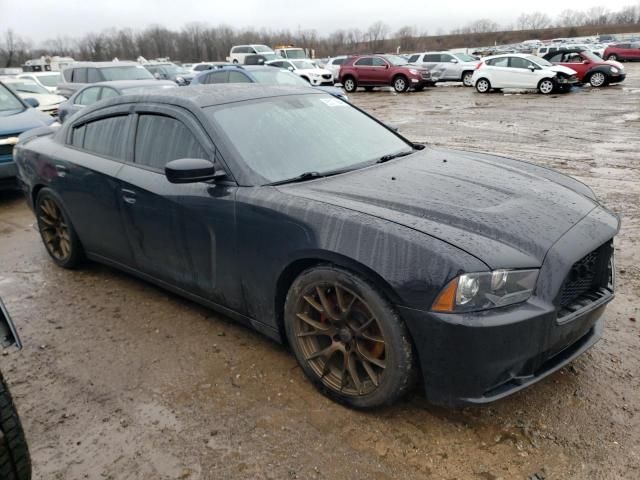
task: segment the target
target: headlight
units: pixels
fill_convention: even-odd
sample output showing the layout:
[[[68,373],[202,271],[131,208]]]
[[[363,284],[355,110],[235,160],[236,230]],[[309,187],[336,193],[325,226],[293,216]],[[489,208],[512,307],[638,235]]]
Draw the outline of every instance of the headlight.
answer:
[[[460,275],[448,283],[438,296],[432,306],[432,310],[440,312],[463,312],[483,310],[505,306],[523,302],[529,299],[535,287],[539,270],[534,268],[527,270],[497,270],[490,272],[471,273]]]
[[[613,74],[614,72],[614,74],[619,72],[619,70],[615,67],[611,67],[610,70]]]
[[[409,72],[414,75],[418,75],[419,72],[415,69],[409,69]]]

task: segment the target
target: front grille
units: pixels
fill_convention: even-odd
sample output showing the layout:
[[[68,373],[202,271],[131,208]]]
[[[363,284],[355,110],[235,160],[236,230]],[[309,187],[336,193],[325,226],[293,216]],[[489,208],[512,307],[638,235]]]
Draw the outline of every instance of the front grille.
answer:
[[[613,293],[614,283],[613,247],[612,242],[608,242],[585,256],[574,264],[568,274],[560,290],[557,300],[559,308],[559,318],[566,316],[604,297]]]
[[[431,77],[431,76],[430,72],[422,72],[421,76],[422,76],[423,79],[430,79]]]
[[[3,156],[8,155],[12,155],[13,145],[0,145],[0,157]]]

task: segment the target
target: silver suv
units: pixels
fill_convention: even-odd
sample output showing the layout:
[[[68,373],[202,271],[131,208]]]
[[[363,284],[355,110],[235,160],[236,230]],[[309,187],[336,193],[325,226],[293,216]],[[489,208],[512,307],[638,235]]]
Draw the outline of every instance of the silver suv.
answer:
[[[439,82],[446,81],[462,81],[465,86],[469,87],[473,86],[471,79],[473,72],[480,62],[470,55],[445,51],[441,52],[426,52],[413,54],[409,58],[408,62],[427,69],[431,72],[433,79]]]

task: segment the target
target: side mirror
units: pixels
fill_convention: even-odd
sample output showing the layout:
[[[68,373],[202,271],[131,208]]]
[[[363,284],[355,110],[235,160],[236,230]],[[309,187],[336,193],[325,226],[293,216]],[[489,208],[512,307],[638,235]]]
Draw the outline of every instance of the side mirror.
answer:
[[[288,71],[293,72],[294,70],[294,68],[290,66],[288,67]]]
[[[458,63],[458,60],[453,58],[450,60],[450,63]]]
[[[161,77],[160,73],[157,72],[153,74],[153,75],[156,80],[160,80],[161,78]]]
[[[24,102],[28,104],[30,107],[35,108],[39,107],[39,102],[37,99],[30,97],[24,99]]]
[[[531,72],[534,72],[536,69],[536,67],[532,66],[530,66],[528,67]]]
[[[226,174],[222,171],[217,171],[214,164],[211,161],[204,159],[184,158],[168,162],[165,167],[165,175],[169,182],[176,184],[195,183],[221,178]]]
[[[389,69],[390,68],[389,64],[385,64],[385,69]]]

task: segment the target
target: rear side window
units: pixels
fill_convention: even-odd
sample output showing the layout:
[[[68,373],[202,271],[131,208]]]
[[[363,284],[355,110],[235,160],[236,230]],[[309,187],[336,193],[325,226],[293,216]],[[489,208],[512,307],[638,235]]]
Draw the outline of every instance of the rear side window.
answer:
[[[126,153],[127,127],[128,116],[122,115],[92,121],[73,129],[71,143],[75,146],[91,153],[119,160],[124,160]]]
[[[100,75],[97,69],[95,68],[89,68],[87,69],[88,73],[88,78],[87,83],[96,83],[102,80]]]
[[[365,57],[357,60],[354,65],[359,66],[372,66],[373,64],[373,58],[371,57]]]
[[[232,83],[251,83],[251,82],[247,76],[239,72],[235,71],[230,71],[229,74],[229,82]]]
[[[487,65],[498,67],[507,67],[508,65],[509,58],[507,57],[502,57],[500,58],[496,58],[485,61]]]
[[[562,54],[555,54],[549,59],[547,60],[550,62],[562,62],[563,60],[564,55]]]
[[[438,54],[425,54],[423,60],[423,62],[440,62],[440,55]]]
[[[117,91],[111,88],[107,87],[103,87],[102,92],[100,99],[103,100],[109,98],[114,97],[119,95]]]
[[[73,72],[72,82],[75,83],[87,83],[87,68],[76,68]]]
[[[93,87],[85,90],[80,94],[74,103],[78,105],[90,105],[98,101],[101,87]]]
[[[219,72],[214,72],[207,75],[204,83],[209,84],[213,84],[228,83],[228,77],[229,71],[217,71]]]
[[[372,65],[376,67],[385,66],[386,66],[386,62],[381,58],[377,57],[373,57],[375,58],[372,58]]]
[[[450,61],[455,58],[451,55],[447,54],[441,54],[440,57],[440,61],[443,62],[450,62]]]
[[[343,65],[345,63],[346,59],[347,58],[337,58],[339,59],[334,59],[332,62],[333,65]]]
[[[135,163],[156,169],[162,170],[169,161],[182,158],[209,158],[208,154],[196,139],[192,132],[181,122],[171,117],[151,114],[144,114],[139,116],[135,142]]]

